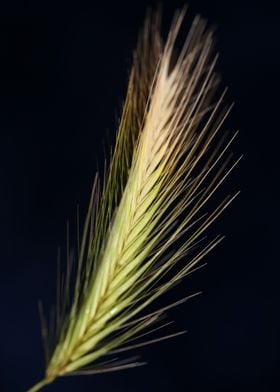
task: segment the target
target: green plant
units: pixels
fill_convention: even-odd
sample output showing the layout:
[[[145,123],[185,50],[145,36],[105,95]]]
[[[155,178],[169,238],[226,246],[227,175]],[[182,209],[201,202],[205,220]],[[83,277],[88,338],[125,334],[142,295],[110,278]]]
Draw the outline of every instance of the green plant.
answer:
[[[223,106],[224,92],[217,97],[219,78],[215,71],[217,56],[213,56],[213,33],[206,26],[206,22],[197,16],[179,53],[175,54],[175,43],[186,11],[176,12],[165,46],[160,35],[160,18],[158,13],[148,16],[135,53],[115,147],[107,173],[103,182],[96,176],[85,222],[78,260],[72,273],[68,271],[59,292],[60,296],[57,307],[56,330],[51,337],[44,321],[42,329],[46,342],[46,354],[47,366],[44,380],[29,390],[35,392],[58,377],[70,374],[90,374],[123,369],[144,364],[134,359],[122,361],[113,359],[99,363],[100,358],[125,352],[146,344],[173,336],[174,334],[136,343],[138,339],[166,325],[157,326],[166,310],[183,302],[186,298],[158,310],[145,312],[149,305],[197,267],[201,259],[222,240],[220,235],[205,245],[203,235],[207,229],[236,196],[228,197],[208,214],[204,210],[206,204],[239,161],[232,162],[228,149],[236,135],[228,137],[221,129],[230,109]]]

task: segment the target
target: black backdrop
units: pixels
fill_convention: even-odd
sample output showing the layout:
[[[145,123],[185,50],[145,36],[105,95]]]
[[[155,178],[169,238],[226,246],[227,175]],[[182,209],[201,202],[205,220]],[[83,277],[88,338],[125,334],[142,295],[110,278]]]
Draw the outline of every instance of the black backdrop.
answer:
[[[93,175],[98,164],[102,162],[104,145],[112,140],[125,88],[131,53],[144,18],[146,7],[154,1],[71,1],[66,2],[10,1],[0,5],[0,175],[1,180],[0,225],[1,264],[0,293],[0,390],[5,392],[24,391],[42,376],[43,360],[36,300],[41,297],[47,304],[54,302],[54,295],[57,245],[65,243],[65,221],[73,219],[77,202],[85,210]],[[245,153],[245,159],[231,179],[234,189],[242,189],[241,196],[217,224],[215,230],[227,234],[227,240],[207,258],[208,267],[187,279],[184,285],[176,289],[169,299],[180,297],[182,293],[203,290],[204,294],[172,312],[169,317],[175,319],[179,329],[189,329],[186,336],[141,350],[149,365],[138,369],[100,376],[60,379],[46,391],[131,391],[247,391],[276,391],[279,350],[279,257],[277,249],[278,231],[278,161],[279,140],[278,113],[279,91],[277,87],[279,67],[279,11],[273,2],[197,0],[191,2],[190,14],[200,13],[217,27],[217,48],[220,54],[219,68],[230,91],[229,99],[237,103],[227,125],[233,129],[240,128],[241,132],[236,150]],[[165,34],[173,11],[185,3],[180,1],[163,1],[164,24]]]

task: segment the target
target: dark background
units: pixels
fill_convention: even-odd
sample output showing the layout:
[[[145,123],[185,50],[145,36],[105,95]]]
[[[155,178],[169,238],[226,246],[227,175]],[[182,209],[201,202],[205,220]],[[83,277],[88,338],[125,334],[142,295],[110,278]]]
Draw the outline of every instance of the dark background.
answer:
[[[57,245],[65,243],[65,223],[67,219],[73,220],[77,203],[85,210],[91,184],[97,164],[102,162],[104,146],[112,140],[125,89],[132,51],[148,4],[157,4],[152,1],[77,1],[68,2],[14,1],[2,3],[0,11],[0,198],[1,262],[0,289],[0,390],[5,392],[24,391],[43,375],[43,360],[36,300],[40,297],[48,304],[54,301],[54,293]],[[231,179],[232,189],[241,189],[242,195],[217,223],[214,230],[227,234],[227,240],[207,258],[208,267],[187,279],[168,299],[180,297],[187,292],[203,290],[203,294],[169,314],[176,322],[179,329],[188,329],[188,335],[139,351],[150,364],[139,369],[100,376],[60,379],[46,391],[130,391],[187,391],[191,392],[208,391],[276,391],[279,372],[279,278],[278,217],[279,95],[278,80],[280,56],[279,11],[273,2],[197,0],[191,2],[190,16],[199,12],[217,27],[217,49],[220,53],[219,69],[230,92],[228,99],[237,102],[228,123],[229,128],[242,130],[235,151],[244,152],[245,158]],[[175,9],[185,3],[180,1],[163,1],[163,32],[167,32],[168,24]]]

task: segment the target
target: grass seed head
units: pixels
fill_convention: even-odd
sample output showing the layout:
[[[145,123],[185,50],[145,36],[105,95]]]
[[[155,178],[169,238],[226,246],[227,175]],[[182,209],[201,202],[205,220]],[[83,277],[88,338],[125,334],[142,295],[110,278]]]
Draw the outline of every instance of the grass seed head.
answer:
[[[103,182],[96,176],[85,222],[83,235],[79,247],[79,256],[73,273],[67,273],[62,288],[57,289],[60,296],[57,307],[55,336],[49,336],[44,322],[43,333],[48,343],[46,379],[31,390],[37,390],[57,377],[73,374],[91,374],[117,370],[143,365],[137,358],[117,359],[113,356],[175,335],[152,338],[146,337],[170,324],[161,322],[166,310],[184,301],[180,301],[155,311],[147,310],[152,303],[198,266],[201,259],[221,241],[222,237],[217,237],[205,244],[204,235],[208,228],[236,196],[227,198],[210,212],[205,213],[205,207],[236,164],[227,153],[235,136],[227,138],[222,126],[230,110],[223,105],[224,93],[218,95],[219,78],[215,71],[217,57],[213,53],[213,34],[203,19],[196,17],[180,50],[176,53],[177,40],[185,14],[185,10],[175,13],[166,42],[162,42],[160,34],[160,13],[148,15],[135,52],[125,101],[110,165]],[[74,285],[70,276],[75,278]]]

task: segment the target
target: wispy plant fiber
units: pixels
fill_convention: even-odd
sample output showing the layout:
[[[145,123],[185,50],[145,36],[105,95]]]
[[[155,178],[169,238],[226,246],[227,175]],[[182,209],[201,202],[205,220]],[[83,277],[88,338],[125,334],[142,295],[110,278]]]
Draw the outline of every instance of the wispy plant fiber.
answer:
[[[147,310],[148,306],[198,266],[200,260],[222,240],[221,235],[205,243],[205,234],[208,228],[231,202],[236,195],[228,197],[213,208],[213,195],[238,162],[232,160],[229,148],[236,135],[228,136],[222,127],[230,109],[223,105],[225,92],[219,93],[219,78],[215,71],[217,57],[213,53],[213,32],[207,28],[204,20],[196,17],[183,44],[179,45],[185,10],[175,14],[166,43],[162,42],[160,34],[160,18],[158,13],[148,15],[135,52],[125,101],[117,135],[115,147],[104,182],[96,176],[84,227],[82,239],[78,239],[79,257],[72,272],[68,271],[58,290],[55,330],[50,334],[42,316],[42,329],[46,342],[46,371],[44,380],[29,390],[35,392],[58,377],[77,374],[92,374],[123,369],[144,364],[136,358],[119,359],[119,355],[147,344],[181,334],[177,333],[161,337],[152,335],[170,324],[161,322],[164,314],[170,308],[184,302],[186,298],[157,310]],[[205,212],[210,199],[211,212]]]

